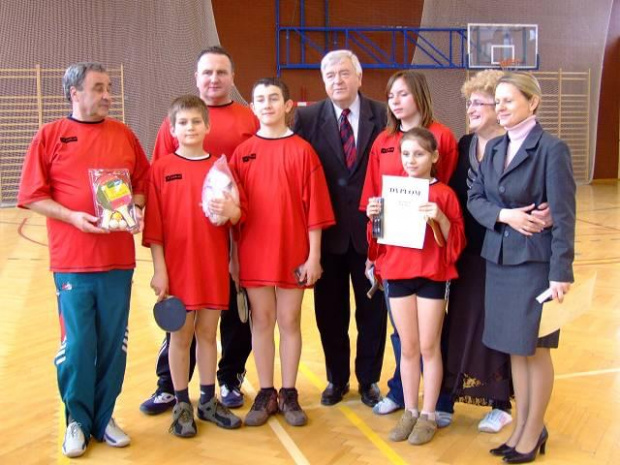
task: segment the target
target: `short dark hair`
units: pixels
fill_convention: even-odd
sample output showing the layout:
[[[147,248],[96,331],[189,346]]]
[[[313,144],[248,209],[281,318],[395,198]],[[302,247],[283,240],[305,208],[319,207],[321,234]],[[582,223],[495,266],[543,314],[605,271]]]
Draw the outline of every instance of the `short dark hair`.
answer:
[[[261,85],[268,86],[274,86],[278,87],[281,91],[285,102],[290,100],[290,92],[288,87],[285,82],[278,78],[274,77],[268,77],[262,78],[257,80],[253,85],[251,95],[253,101],[254,91],[257,87]]]
[[[204,55],[209,54],[222,55],[226,56],[229,60],[231,65],[231,70],[234,71],[235,67],[232,57],[228,51],[222,47],[218,45],[213,45],[215,46],[210,46],[202,50],[199,54],[197,58],[196,62],[200,61],[200,60]]]
[[[179,111],[195,109],[199,111],[205,124],[209,125],[209,114],[208,107],[202,99],[194,95],[182,95],[174,100],[171,104],[168,111],[168,117],[170,122],[170,126],[174,127],[177,115]]]
[[[71,65],[67,68],[62,79],[63,92],[67,100],[71,103],[71,87],[74,87],[78,90],[83,90],[83,84],[88,72],[93,71],[103,73],[107,73],[107,71],[103,64],[96,62],[80,62]]]

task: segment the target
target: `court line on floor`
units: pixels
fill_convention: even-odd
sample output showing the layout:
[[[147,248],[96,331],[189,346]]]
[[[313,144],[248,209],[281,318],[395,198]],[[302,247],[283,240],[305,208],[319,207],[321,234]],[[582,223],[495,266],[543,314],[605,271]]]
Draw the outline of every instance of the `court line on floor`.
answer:
[[[24,218],[18,227],[18,235],[27,240],[36,244],[46,247],[48,247],[48,244],[38,241],[29,237],[24,233],[23,229],[26,224],[28,220],[28,218]]]
[[[408,463],[395,451],[375,432],[349,407],[341,403],[334,406],[341,411],[344,415],[392,464],[404,465]],[[325,383],[304,363],[300,361],[299,370],[320,392],[324,389]]]
[[[595,376],[603,374],[620,373],[620,368],[612,368],[610,369],[596,370],[584,372],[569,373],[561,375],[556,375],[555,378],[557,380],[565,379],[569,379],[588,376]]]

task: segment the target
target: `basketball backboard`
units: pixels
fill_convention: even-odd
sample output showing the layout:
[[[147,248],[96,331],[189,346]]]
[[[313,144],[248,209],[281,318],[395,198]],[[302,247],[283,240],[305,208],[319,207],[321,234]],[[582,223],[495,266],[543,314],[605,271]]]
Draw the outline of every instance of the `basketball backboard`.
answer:
[[[538,48],[538,24],[492,24],[470,23],[467,31],[468,53],[467,67],[471,69],[487,69],[491,68],[514,69],[538,69],[539,65]]]

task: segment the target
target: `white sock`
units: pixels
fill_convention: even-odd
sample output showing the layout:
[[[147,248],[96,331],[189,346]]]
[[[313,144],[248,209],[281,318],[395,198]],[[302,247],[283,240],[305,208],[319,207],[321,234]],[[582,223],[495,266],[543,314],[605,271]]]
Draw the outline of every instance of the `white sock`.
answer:
[[[429,420],[434,421],[436,420],[436,416],[434,411],[432,412],[430,412],[422,411],[421,414],[426,415],[428,419]]]
[[[413,417],[415,418],[419,417],[419,412],[417,408],[407,408],[407,410],[411,412]]]

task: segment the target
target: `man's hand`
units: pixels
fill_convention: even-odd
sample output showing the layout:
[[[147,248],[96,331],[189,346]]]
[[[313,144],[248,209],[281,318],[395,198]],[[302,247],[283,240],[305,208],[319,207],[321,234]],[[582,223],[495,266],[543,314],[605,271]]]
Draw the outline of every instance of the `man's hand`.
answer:
[[[75,211],[70,211],[68,215],[67,222],[69,223],[81,231],[87,233],[104,234],[108,234],[109,231],[99,227],[95,225],[98,221],[98,218],[96,216],[89,214],[85,212]]]

